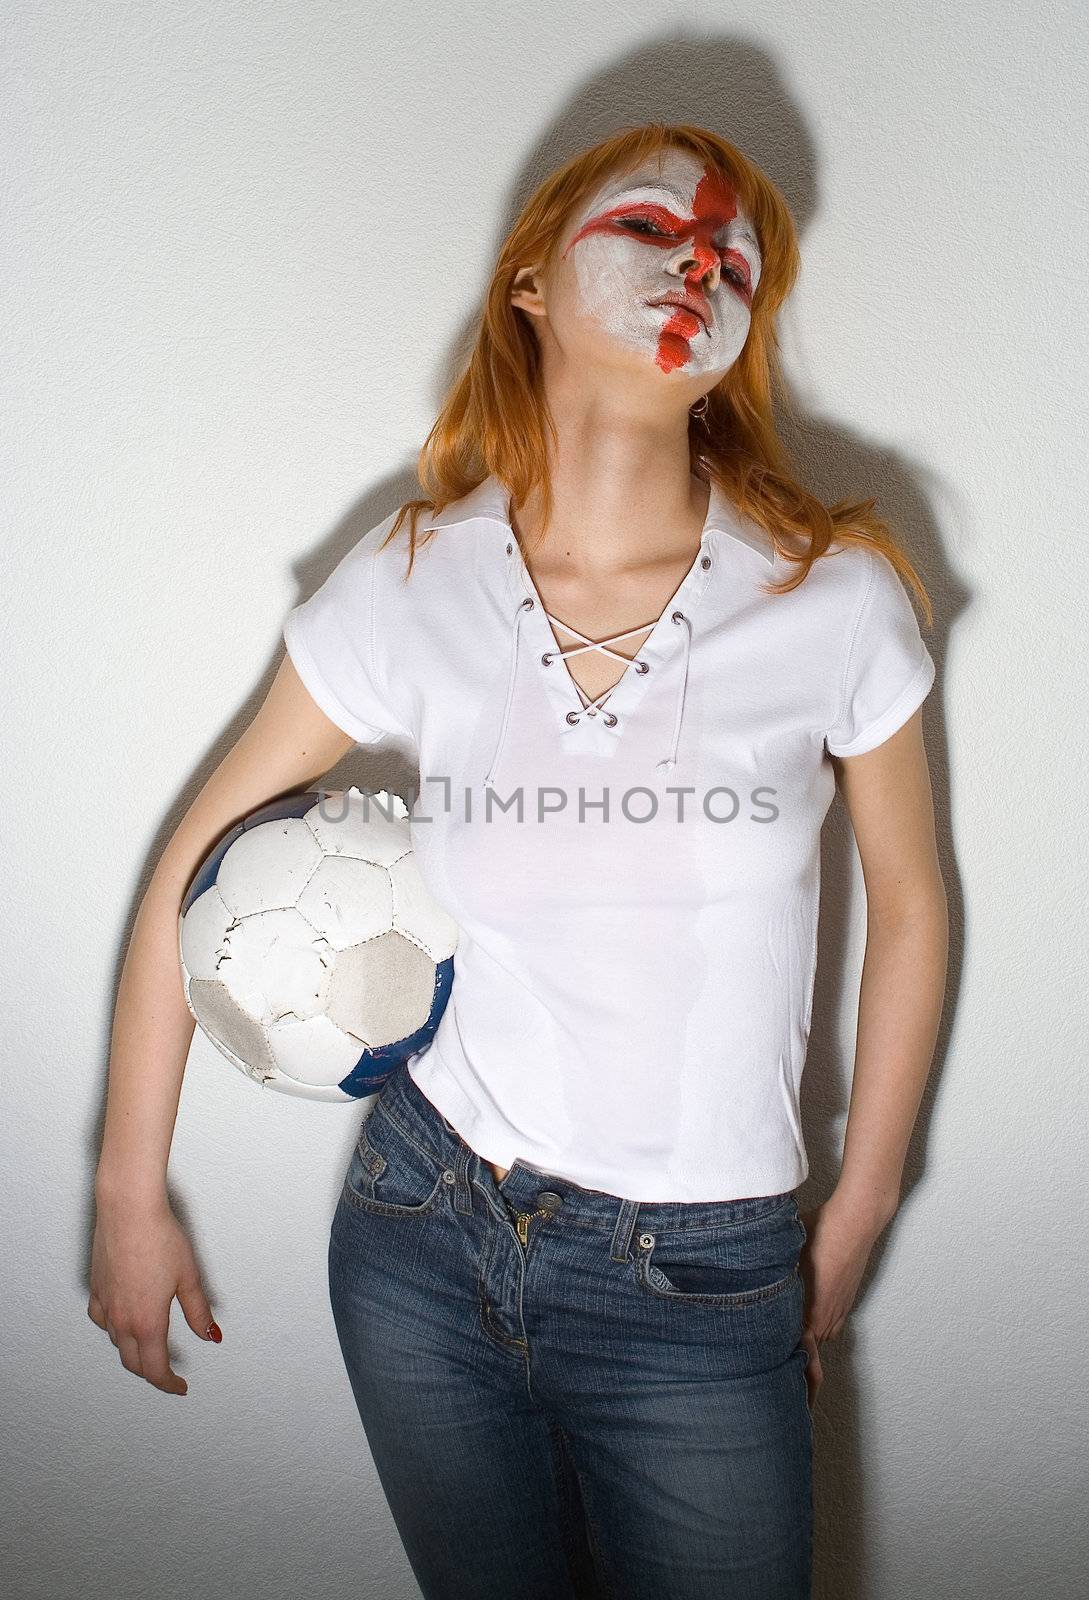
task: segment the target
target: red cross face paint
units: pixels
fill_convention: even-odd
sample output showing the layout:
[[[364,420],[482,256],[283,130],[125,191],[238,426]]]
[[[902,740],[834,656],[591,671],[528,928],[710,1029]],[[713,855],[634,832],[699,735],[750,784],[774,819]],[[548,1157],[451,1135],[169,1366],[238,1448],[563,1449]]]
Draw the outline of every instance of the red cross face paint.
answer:
[[[629,349],[646,351],[662,371],[720,376],[731,367],[744,346],[751,321],[752,298],[760,277],[761,259],[755,231],[729,182],[686,151],[668,149],[662,157],[603,185],[574,220],[560,258],[574,264],[579,315],[598,324]]]

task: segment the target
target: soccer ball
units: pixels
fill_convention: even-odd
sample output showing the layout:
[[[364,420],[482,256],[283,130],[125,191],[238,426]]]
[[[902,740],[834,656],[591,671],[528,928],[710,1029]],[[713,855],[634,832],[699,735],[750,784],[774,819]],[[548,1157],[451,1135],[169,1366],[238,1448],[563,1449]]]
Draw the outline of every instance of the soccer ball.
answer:
[[[230,830],[209,854],[186,893],[179,917],[179,939],[186,1003],[203,1032],[231,1063],[264,1087],[315,1100],[357,1102],[376,1093],[393,1071],[429,1046],[451,992],[458,927],[428,892],[414,860],[406,807],[398,796],[365,794],[353,786],[349,791],[288,795],[256,811]]]

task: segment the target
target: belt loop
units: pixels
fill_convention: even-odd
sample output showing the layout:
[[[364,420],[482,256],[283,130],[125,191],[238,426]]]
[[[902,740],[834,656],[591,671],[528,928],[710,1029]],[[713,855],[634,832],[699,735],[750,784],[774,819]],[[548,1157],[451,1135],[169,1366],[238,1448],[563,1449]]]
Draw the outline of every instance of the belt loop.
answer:
[[[617,1262],[625,1262],[629,1257],[629,1246],[639,1209],[639,1202],[629,1199],[621,1199],[616,1222],[612,1238],[611,1259]]]
[[[464,1214],[472,1214],[473,1208],[471,1185],[468,1173],[469,1163],[473,1156],[473,1151],[467,1143],[459,1138],[459,1144],[454,1165],[455,1176],[454,1195],[454,1210]]]

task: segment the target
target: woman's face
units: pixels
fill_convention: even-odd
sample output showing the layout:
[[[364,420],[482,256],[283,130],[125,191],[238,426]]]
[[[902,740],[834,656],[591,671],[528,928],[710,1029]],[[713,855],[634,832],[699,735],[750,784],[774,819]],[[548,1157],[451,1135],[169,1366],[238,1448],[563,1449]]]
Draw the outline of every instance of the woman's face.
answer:
[[[591,359],[654,364],[661,372],[699,378],[701,392],[710,387],[733,365],[749,333],[752,297],[760,276],[761,260],[755,232],[730,183],[687,151],[672,149],[635,170],[605,182],[572,217],[550,264],[541,308],[565,354]]]

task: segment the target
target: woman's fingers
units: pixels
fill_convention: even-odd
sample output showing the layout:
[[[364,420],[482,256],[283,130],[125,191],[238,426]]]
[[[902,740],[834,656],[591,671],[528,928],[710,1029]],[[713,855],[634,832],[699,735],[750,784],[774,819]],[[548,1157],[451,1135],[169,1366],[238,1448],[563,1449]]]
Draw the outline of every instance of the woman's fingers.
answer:
[[[137,1376],[144,1376],[140,1360],[140,1353],[138,1341],[131,1333],[118,1332],[116,1337],[111,1334],[118,1349],[122,1365]]]
[[[87,1307],[89,1319],[106,1332],[118,1352],[123,1367],[165,1393],[188,1394],[188,1383],[171,1368],[168,1344],[171,1306],[177,1295],[190,1327],[202,1338],[218,1343],[222,1336],[212,1317],[190,1241],[167,1204],[134,1215],[131,1210],[104,1208],[97,1219],[92,1251],[91,1287]]]
[[[805,1373],[808,1391],[808,1404],[811,1412],[823,1377],[817,1341],[811,1329],[806,1329],[803,1333],[801,1342],[808,1352],[808,1360],[806,1364]]]
[[[125,1368],[166,1393],[188,1394],[187,1382],[170,1368],[167,1344],[167,1327],[141,1336],[115,1328],[107,1319],[100,1301],[92,1294],[88,1304],[88,1315],[95,1324],[106,1332],[119,1353],[122,1364]]]
[[[140,1340],[139,1351],[141,1366],[141,1374],[149,1383],[167,1393],[178,1393],[183,1395],[187,1393],[187,1382],[170,1368],[167,1344],[167,1329],[163,1330]]]

